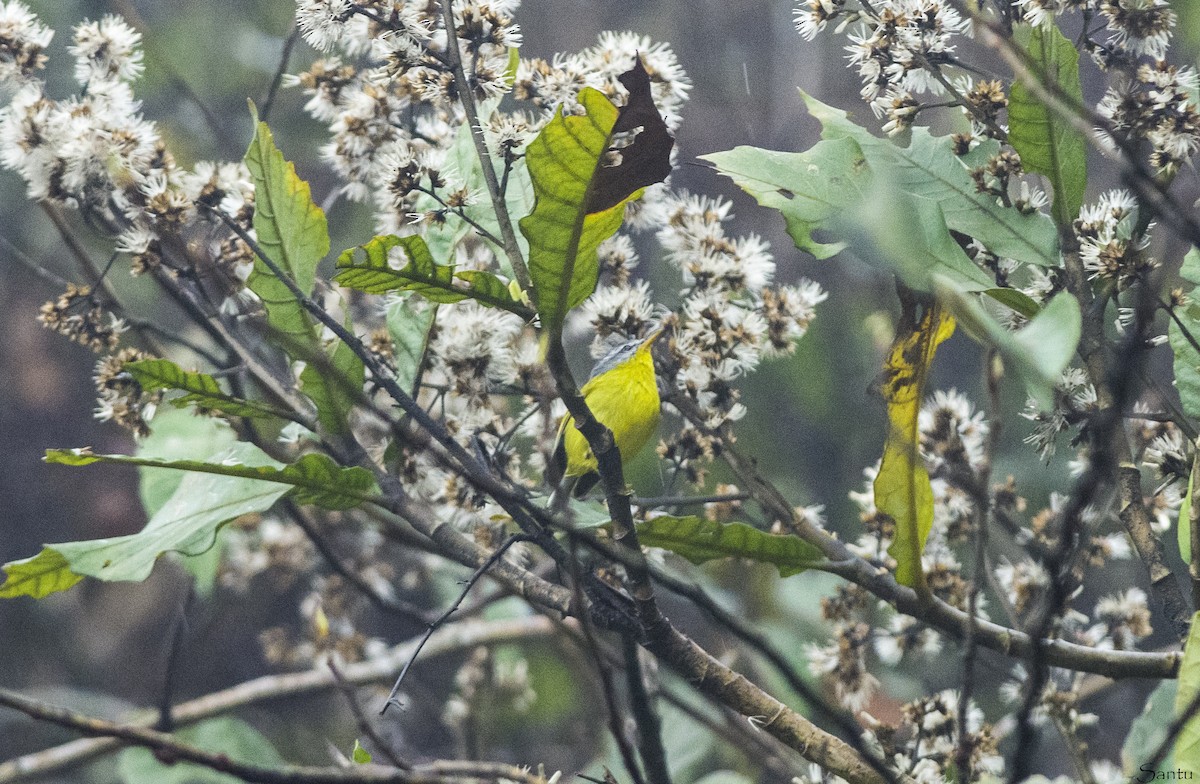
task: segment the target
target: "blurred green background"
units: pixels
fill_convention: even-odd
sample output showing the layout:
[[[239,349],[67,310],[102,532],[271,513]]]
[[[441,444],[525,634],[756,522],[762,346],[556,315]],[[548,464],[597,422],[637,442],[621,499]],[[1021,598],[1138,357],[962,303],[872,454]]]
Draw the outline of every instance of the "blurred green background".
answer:
[[[887,275],[850,257],[819,262],[793,249],[780,220],[694,160],[697,155],[743,144],[798,151],[813,145],[820,129],[801,109],[797,86],[872,123],[836,36],[805,43],[793,30],[790,3],[745,0],[525,0],[517,16],[524,34],[523,54],[542,56],[589,47],[602,29],[631,30],[671,43],[695,85],[678,134],[680,164],[673,184],[734,201],[734,234],[759,233],[772,241],[781,281],[810,276],[831,293],[795,356],[767,362],[741,386],[750,413],[738,428],[739,443],[797,504],[826,504],[831,526],[847,539],[857,536],[857,513],[845,494],[861,487],[862,469],[878,458],[884,433],[882,404],[870,390],[888,340],[894,298]],[[48,447],[92,446],[101,452],[130,451],[133,445],[123,430],[92,420],[92,354],[39,327],[37,307],[58,293],[0,252],[0,539],[0,562],[27,557],[42,543],[132,533],[144,523],[132,470],[99,466],[84,470],[45,466],[39,458]],[[44,0],[29,5],[58,31],[52,51],[50,92],[61,97],[72,89],[65,50],[72,25],[85,17],[135,12],[145,25],[146,73],[136,88],[148,117],[157,121],[182,164],[209,158],[239,159],[251,134],[246,98],[262,102],[295,8],[283,0],[189,2],[182,0],[87,2]],[[171,629],[187,591],[187,578],[174,563],[163,563],[145,585],[103,585],[91,580],[45,601],[0,601],[0,683],[104,713],[156,701]],[[280,613],[294,612],[284,598],[260,605],[219,598],[192,615],[178,691],[182,699],[265,672],[255,633]],[[522,761],[567,764],[592,752],[599,729],[563,706],[588,701],[557,648],[535,654],[535,676],[543,692],[538,720],[508,721],[509,737],[497,739]],[[0,235],[62,276],[77,280],[60,237],[39,209],[26,201],[18,177],[0,174]],[[796,656],[814,615],[813,582],[779,584],[756,570],[748,581],[743,567],[714,569],[714,579],[772,595],[769,622]],[[336,185],[316,157],[325,129],[302,113],[299,92],[284,90],[270,118],[280,145],[312,186],[318,202]],[[1067,489],[1063,457],[1042,469],[1019,443],[1026,431],[1016,414],[1023,402],[1014,390],[1006,399],[1005,445],[996,474],[1017,473],[1033,508],[1044,503],[1050,491]],[[959,334],[939,354],[933,388],[956,386],[979,398],[979,350]],[[367,210],[340,201],[329,216],[335,249],[363,242],[371,231]],[[11,716],[0,713],[0,760],[69,737],[51,730],[17,733]],[[1123,719],[1100,729],[1117,744],[1149,685],[1132,684],[1109,690],[1103,700]],[[1178,62],[1193,62],[1200,43],[1200,3],[1180,0]],[[302,760],[321,762],[327,726],[309,721],[289,744]],[[949,657],[946,670],[887,686],[895,700],[955,682]],[[644,251],[641,270],[669,300],[678,286],[677,272]],[[166,317],[145,286],[118,275],[117,283],[149,318]],[[660,479],[652,458],[642,458],[635,483],[640,491],[653,493]],[[428,678],[434,720],[449,677]],[[274,736],[282,735],[280,714],[262,714],[257,725]],[[994,678],[1007,673],[1009,664],[989,655],[984,663]],[[1196,172],[1186,169],[1180,190],[1195,199]],[[293,57],[293,71],[315,56],[302,42]],[[103,239],[93,238],[92,257],[103,262],[110,252]],[[1164,241],[1163,260],[1177,264],[1179,246]],[[1089,186],[1091,195],[1116,184],[1097,175]],[[345,716],[329,714],[347,749]],[[429,747],[448,742],[431,728]]]

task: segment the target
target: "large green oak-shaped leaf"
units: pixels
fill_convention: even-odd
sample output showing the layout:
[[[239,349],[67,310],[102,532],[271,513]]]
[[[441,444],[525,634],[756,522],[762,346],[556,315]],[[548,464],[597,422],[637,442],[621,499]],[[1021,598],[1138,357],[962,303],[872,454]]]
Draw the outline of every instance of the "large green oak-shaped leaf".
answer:
[[[998,204],[992,195],[978,193],[970,170],[984,165],[1000,149],[997,141],[984,141],[964,156],[955,156],[949,137],[933,137],[925,128],[914,128],[907,148],[878,137],[851,121],[847,114],[802,93],[811,114],[823,124],[822,141],[806,152],[784,153],[749,147],[703,156],[762,204],[780,211],[797,246],[823,258],[834,254],[841,246],[821,243],[812,237],[813,230],[857,225],[860,232],[870,233],[879,228],[881,208],[895,217],[882,222],[897,226],[910,219],[895,212],[905,202],[909,212],[919,213],[926,246],[944,249],[951,230],[975,238],[995,254],[1035,265],[1053,267],[1059,264],[1056,229],[1046,215],[1028,214]],[[962,286],[973,280],[981,285],[984,279],[960,269]],[[882,192],[889,194],[886,198],[869,198]],[[953,275],[953,270],[941,269],[942,274]]]
[[[184,370],[174,363],[165,359],[149,359],[126,363],[124,367],[142,387],[145,391],[170,390],[182,391],[186,394],[171,401],[178,408],[194,405],[201,409],[214,410],[234,416],[253,418],[285,416],[282,412],[265,403],[237,398],[224,392],[215,378],[209,374]]]
[[[1074,356],[1081,336],[1082,318],[1078,303],[1068,292],[1059,293],[1019,330],[1011,333],[987,313],[973,295],[963,291],[947,278],[936,277],[935,286],[939,299],[968,334],[979,342],[997,349],[1006,363],[1024,383],[1028,395],[1044,410],[1053,404],[1054,387]]]
[[[207,752],[222,754],[234,761],[263,768],[279,768],[285,762],[273,745],[253,727],[242,720],[230,717],[219,717],[178,730],[175,736],[179,741]],[[117,769],[122,784],[239,784],[243,779],[199,765],[185,762],[163,763],[149,749],[132,748],[122,751],[118,758]]]
[[[1081,132],[1042,103],[1019,79],[1013,85],[1008,106],[1009,142],[1020,155],[1024,169],[1046,175],[1054,191],[1052,214],[1058,225],[1066,227],[1077,217],[1084,198],[1087,182],[1086,140]],[[1037,75],[1042,82],[1056,86],[1079,105],[1084,105],[1079,73],[1079,55],[1075,46],[1053,24],[1018,28],[1017,39],[1026,50]]]
[[[931,481],[919,453],[919,415],[926,383],[938,346],[953,334],[956,321],[935,304],[926,308],[918,322],[913,313],[907,314],[908,328],[898,334],[885,363],[882,390],[888,413],[889,427],[879,471],[873,484],[876,507],[895,521],[895,537],[887,552],[897,561],[896,580],[906,586],[917,588],[926,585],[921,560],[925,543],[933,523],[934,503]]]
[[[313,291],[318,263],[329,253],[330,243],[325,214],[312,200],[310,186],[296,174],[294,164],[286,160],[276,145],[269,127],[256,119],[256,132],[244,159],[255,185],[255,211],[253,221],[257,243],[270,258],[307,295]],[[316,347],[317,334],[308,313],[284,283],[267,266],[261,258],[257,258],[246,285],[263,301],[269,325],[286,338],[284,343],[302,347]]]
[[[821,551],[813,545],[795,536],[770,534],[743,523],[719,523],[694,516],[680,517],[663,516],[637,523],[637,533],[641,544],[669,550],[696,564],[724,558],[742,558],[775,566],[783,578],[799,573],[824,560]]]
[[[583,116],[565,116],[561,107],[527,148],[525,156],[536,199],[534,211],[519,221],[520,229],[529,242],[529,266],[537,307],[544,326],[552,332],[559,330],[568,311],[583,302],[595,290],[599,269],[597,247],[621,227],[626,203],[640,197],[644,187],[663,181],[670,172],[670,152],[674,142],[651,98],[649,77],[639,58],[633,69],[618,77],[630,94],[626,105],[619,110],[601,92],[587,87],[579,92],[578,101],[585,111]],[[612,150],[616,135],[640,129],[632,142],[616,151]],[[613,155],[619,156],[619,163],[613,165]]]
[[[344,251],[338,258],[337,267],[340,271],[334,278],[340,285],[367,293],[380,294],[392,291],[408,291],[416,293],[433,303],[448,304],[472,299],[483,305],[509,311],[529,321],[534,313],[513,295],[512,288],[491,272],[479,270],[455,271],[453,267],[436,263],[424,239],[419,236],[380,235],[363,245]],[[406,261],[401,267],[393,265],[390,256],[395,247],[401,251]]]
[[[797,247],[820,259],[828,258],[843,250],[845,243],[821,243],[812,236],[814,232],[848,207],[866,201],[874,176],[858,143],[849,138],[820,141],[806,152],[792,153],[740,146],[732,150],[700,156],[714,164],[720,173],[729,177],[743,190],[754,197],[760,205],[779,211],[784,218],[788,232]]]
[[[108,581],[141,581],[148,577],[158,557],[170,551],[187,556],[201,554],[213,546],[219,527],[245,514],[262,513],[289,492],[297,502],[332,509],[349,509],[373,498],[374,480],[363,468],[342,468],[322,454],[307,454],[291,465],[277,464],[250,444],[238,443],[225,463],[90,454],[87,450],[48,451],[47,462],[77,466],[103,462],[187,471],[177,490],[137,534],[96,540],[47,545],[37,556],[4,565],[7,579],[0,587],[0,599],[26,595],[38,598],[70,587],[85,575]]]

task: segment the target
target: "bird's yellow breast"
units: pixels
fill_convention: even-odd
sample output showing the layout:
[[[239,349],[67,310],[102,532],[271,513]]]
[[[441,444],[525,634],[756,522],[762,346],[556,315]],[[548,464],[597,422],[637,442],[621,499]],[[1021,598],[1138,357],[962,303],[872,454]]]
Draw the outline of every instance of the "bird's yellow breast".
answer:
[[[648,346],[635,354],[631,359],[588,381],[581,389],[589,408],[598,421],[611,430],[623,462],[628,462],[640,451],[655,433],[660,419],[660,401],[651,354]],[[567,457],[566,476],[581,476],[598,468],[597,461],[583,436],[574,425],[573,419],[568,414],[563,423],[563,443]]]

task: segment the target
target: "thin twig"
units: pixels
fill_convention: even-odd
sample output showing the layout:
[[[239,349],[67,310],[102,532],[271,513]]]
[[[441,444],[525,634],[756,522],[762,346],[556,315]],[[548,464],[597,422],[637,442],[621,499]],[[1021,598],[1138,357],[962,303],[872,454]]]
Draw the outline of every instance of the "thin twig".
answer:
[[[506,539],[487,560],[483,562],[465,582],[463,589],[449,608],[438,618],[430,624],[425,634],[418,643],[411,656],[400,672],[394,685],[379,714],[385,714],[388,707],[394,703],[397,707],[404,708],[397,699],[397,695],[408,671],[415,662],[422,649],[438,628],[446,622],[457,611],[476,582],[495,564],[501,560],[509,548],[518,542],[526,541],[530,538],[524,534],[514,534]]]
[[[990,349],[985,359],[985,378],[989,401],[989,428],[982,459],[974,484],[979,490],[973,497],[975,522],[971,588],[968,597],[967,619],[963,655],[963,674],[956,717],[957,741],[955,752],[956,767],[963,782],[972,780],[972,758],[974,749],[970,741],[968,720],[971,698],[975,683],[975,665],[977,654],[977,634],[979,600],[987,570],[986,558],[989,522],[992,513],[993,497],[990,491],[991,469],[1001,430],[1001,415],[999,354],[995,349]]]
[[[345,699],[348,706],[362,735],[371,741],[372,745],[376,752],[383,755],[397,768],[404,770],[413,770],[413,764],[399,755],[379,733],[374,724],[367,715],[355,691],[355,687],[346,680],[334,659],[330,658],[327,662],[328,667]]]
[[[606,714],[609,733],[616,745],[624,766],[634,784],[646,784],[633,747],[626,734],[621,707],[616,694],[615,681],[611,668],[606,660],[590,619],[585,616],[580,618],[583,646],[594,663],[606,709]],[[573,540],[570,552],[571,585],[576,597],[576,603],[582,605],[581,577],[576,545]]]
[[[654,784],[670,784],[671,780],[665,748],[663,744],[661,720],[646,687],[645,674],[640,658],[640,648],[633,639],[626,637],[622,640],[631,711],[636,723],[640,756],[648,778]]]
[[[293,49],[300,37],[300,32],[293,21],[291,30],[283,45],[278,65],[263,100],[259,114],[260,121],[267,122],[273,108],[285,74],[286,74]]]
[[[177,726],[185,726],[266,701],[333,690],[337,685],[331,673],[323,669],[313,669],[303,672],[264,676],[175,706],[173,715]],[[429,641],[425,649],[426,656],[438,656],[479,646],[500,644],[551,635],[557,627],[546,618],[533,616],[527,618],[492,621],[458,622],[444,626]],[[75,741],[0,763],[0,784],[13,784],[56,773],[117,750],[123,745],[118,739],[106,738]],[[342,669],[345,681],[357,685],[384,683],[392,678],[408,659],[417,642],[412,640],[395,647],[383,657],[348,665]],[[151,727],[158,716],[155,711],[141,711],[124,720],[124,724]]]

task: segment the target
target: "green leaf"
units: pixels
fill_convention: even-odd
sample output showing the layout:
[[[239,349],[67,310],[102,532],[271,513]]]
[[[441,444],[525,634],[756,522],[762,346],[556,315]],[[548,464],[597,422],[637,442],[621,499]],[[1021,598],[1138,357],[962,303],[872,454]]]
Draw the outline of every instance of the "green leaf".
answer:
[[[308,361],[299,378],[301,391],[313,401],[317,408],[318,421],[329,433],[344,433],[349,429],[348,419],[350,412],[362,395],[365,382],[365,368],[362,361],[349,345],[339,339],[335,342],[331,353],[325,355],[325,361]]]
[[[150,359],[126,363],[124,367],[146,391],[169,390],[182,391],[188,393],[172,401],[176,407],[181,408],[194,405],[201,409],[215,410],[234,416],[254,418],[269,417],[284,417],[283,413],[268,404],[236,398],[225,393],[212,375],[199,372],[185,371],[173,362],[163,359]]]
[[[1013,84],[1008,107],[1009,142],[1019,154],[1026,170],[1043,174],[1049,179],[1054,191],[1052,214],[1058,225],[1068,227],[1078,215],[1085,195],[1087,180],[1086,140],[1083,134],[1048,108],[1019,80]],[[1016,33],[1017,40],[1029,55],[1029,59],[1040,81],[1048,85],[1057,85],[1060,90],[1079,105],[1084,105],[1080,81],[1077,48],[1053,25],[1040,25],[1032,28],[1021,27]]]
[[[158,412],[150,423],[151,433],[137,444],[137,457],[173,460],[201,456],[207,459],[227,455],[237,442],[236,434],[226,422],[216,418],[196,415],[188,410],[164,409]],[[185,476],[185,472],[163,468],[139,467],[139,494],[147,516],[153,516],[176,492]],[[183,566],[194,576],[197,593],[203,597],[209,596],[215,584],[221,556],[221,542],[219,535],[214,546],[203,554],[182,559]]]
[[[742,523],[718,523],[694,516],[680,517],[662,516],[638,523],[637,530],[641,544],[669,550],[696,564],[724,558],[743,558],[775,566],[783,578],[799,573],[822,561],[823,557],[819,549],[796,536],[769,534]]]
[[[258,245],[307,295],[312,293],[318,264],[328,254],[330,245],[326,219],[322,210],[313,202],[309,185],[297,176],[293,163],[287,161],[276,146],[270,128],[255,117],[256,132],[244,159],[255,185],[255,210],[253,222]],[[263,301],[270,325],[299,346],[316,345],[316,334],[308,314],[280,279],[276,277],[261,259],[257,259],[246,285]]]
[[[855,208],[842,212],[832,222],[840,233],[854,239],[858,252],[869,261],[873,258],[896,274],[907,287],[922,292],[933,291],[933,276],[944,276],[965,290],[976,291],[994,287],[995,283],[991,276],[974,263],[947,229],[942,207],[936,201],[911,198],[888,182],[879,179],[867,200]]]
[[[991,298],[1028,319],[1034,318],[1040,310],[1038,303],[1018,289],[1010,288],[991,288],[981,292]]]
[[[201,457],[206,459],[225,454],[237,444],[237,435],[227,423],[217,418],[198,416],[189,411],[170,409],[159,410],[150,423],[151,433],[137,444],[137,457],[167,460]],[[183,472],[168,469],[141,467],[139,471],[139,495],[147,515],[153,515],[177,490],[184,476]]]
[[[887,552],[897,561],[896,580],[904,585],[916,588],[926,585],[921,561],[924,545],[933,523],[934,502],[930,478],[920,457],[918,420],[927,378],[938,346],[954,332],[954,318],[935,305],[927,307],[918,323],[914,313],[906,313],[910,326],[898,334],[884,367],[883,396],[887,405],[889,428],[879,471],[873,485],[876,507],[895,521],[895,537]]]
[[[143,530],[137,534],[96,540],[46,545],[40,553],[32,558],[4,565],[8,578],[0,587],[0,598],[27,595],[37,598],[71,587],[82,577],[89,576],[108,581],[142,581],[149,575],[157,558],[165,552],[178,552],[186,556],[201,554],[214,545],[217,530],[227,522],[243,515],[265,511],[290,489],[288,485],[236,476],[216,476],[200,473],[187,473],[170,499],[152,516]],[[230,453],[244,467],[250,465],[279,466],[255,447],[239,442]],[[48,461],[84,465],[103,458],[62,451]],[[149,466],[171,466],[172,462],[137,458],[124,458],[123,462]]]
[[[1137,770],[1147,754],[1158,747],[1166,739],[1168,730],[1174,715],[1174,707],[1178,683],[1174,680],[1164,680],[1151,693],[1142,712],[1133,722],[1123,745],[1121,753],[1122,762],[1125,774],[1132,778],[1141,771]],[[1174,768],[1173,754],[1169,754],[1160,767],[1163,771]]]
[[[137,534],[103,539],[46,545],[36,557],[4,565],[8,578],[0,587],[0,598],[27,595],[37,598],[71,587],[84,575],[108,581],[141,581],[148,577],[158,557],[170,551],[193,557],[213,548],[220,526],[245,515],[267,511],[280,497],[290,493],[297,502],[337,510],[353,508],[373,497],[375,486],[370,473],[360,467],[342,468],[325,455],[309,453],[290,466],[277,463],[250,444],[238,443],[224,463],[93,454],[85,450],[48,450],[46,462],[76,466],[105,462],[182,470],[186,473],[177,490]]]
[[[396,369],[396,382],[404,389],[415,396],[420,379],[422,367],[430,333],[437,314],[437,306],[414,299],[414,295],[400,295],[387,306],[386,321],[393,345],[393,359]]]
[[[357,764],[370,764],[373,759],[371,754],[363,747],[358,739],[356,738],[352,752],[352,761]]]
[[[820,243],[811,234],[850,206],[864,202],[870,190],[873,175],[859,144],[848,138],[821,141],[805,152],[788,153],[743,146],[728,151],[698,156],[713,163],[721,174],[728,176],[743,190],[754,197],[761,206],[778,210],[784,218],[788,232],[797,247],[820,259],[832,257],[845,247],[844,243]]]
[[[1192,702],[1200,696],[1200,613],[1195,613],[1191,621],[1191,628],[1184,650],[1184,654],[1178,676],[1178,688],[1175,703],[1175,714],[1177,719],[1182,717]],[[1200,715],[1194,714],[1178,735],[1174,748],[1174,766],[1178,774],[1176,778],[1195,778],[1200,772]]]
[[[584,116],[564,116],[561,106],[524,153],[536,198],[535,210],[520,221],[520,229],[529,242],[529,265],[537,307],[545,328],[553,333],[560,329],[567,312],[584,301],[595,290],[599,268],[596,248],[620,228],[627,203],[640,197],[644,187],[664,180],[670,171],[670,152],[673,142],[651,98],[649,78],[639,58],[635,68],[619,77],[630,93],[627,104],[619,110],[601,92],[587,87],[579,92],[578,101],[585,111]],[[642,128],[630,145],[620,148],[620,164],[610,165],[610,152],[616,134]]]
[[[945,278],[937,278],[935,283],[939,299],[951,311],[967,333],[979,342],[997,348],[1006,363],[1024,383],[1027,393],[1044,409],[1053,404],[1054,387],[1074,356],[1081,336],[1081,314],[1077,301],[1066,291],[1057,295],[1019,331],[1009,332],[987,313],[977,300]]]
[[[326,455],[319,453],[307,453],[290,466],[271,461],[251,464],[233,460],[217,463],[194,460],[167,460],[121,455],[99,455],[85,449],[47,450],[46,463],[74,466],[85,466],[97,463],[111,463],[155,467],[281,484],[291,486],[294,500],[302,504],[311,504],[333,510],[353,509],[365,501],[373,500],[375,484],[370,472],[360,467],[343,468]]]
[[[1185,256],[1179,273],[1180,277],[1185,281],[1193,285],[1200,285],[1200,249],[1193,247]]]
[[[834,254],[839,246],[821,244],[812,239],[812,230],[827,225],[833,217],[858,226],[861,231],[871,232],[879,222],[871,209],[862,208],[866,201],[897,216],[896,199],[869,199],[883,188],[899,194],[906,210],[930,221],[937,214],[926,201],[940,208],[941,220],[921,224],[927,244],[935,248],[944,247],[946,239],[930,236],[952,230],[973,237],[995,254],[1040,266],[1058,266],[1057,235],[1053,222],[1044,214],[1025,215],[1015,209],[999,205],[992,196],[978,193],[969,170],[981,166],[1000,149],[997,141],[984,141],[964,157],[955,156],[950,137],[934,137],[924,128],[913,129],[908,147],[901,147],[887,139],[878,138],[849,119],[848,114],[801,93],[811,114],[823,124],[822,142],[804,153],[781,153],[745,147],[704,157],[761,203],[782,211],[796,245],[822,258]],[[904,225],[893,219],[886,222],[894,226]]]
[[[250,725],[240,719],[220,717],[180,729],[175,735],[178,740],[211,753],[222,754],[237,762],[265,768],[280,767],[286,763],[272,744]],[[141,748],[129,748],[120,753],[117,766],[119,780],[124,784],[240,784],[243,779],[199,765],[183,762],[167,764],[157,759],[152,751]]]
[[[340,271],[333,279],[341,285],[368,293],[379,294],[397,290],[415,292],[433,303],[446,304],[472,299],[484,305],[512,312],[528,320],[532,318],[532,311],[513,297],[508,285],[490,272],[473,270],[456,273],[452,266],[436,264],[424,239],[419,236],[380,235],[364,245],[344,251],[338,258],[337,267]],[[389,252],[398,246],[408,261],[402,268],[394,268],[389,261]],[[358,258],[358,251],[362,251],[362,258]]]
[[[1197,474],[1200,470],[1200,452],[1193,460],[1193,464],[1189,474],[1186,492],[1179,509],[1177,520],[1177,539],[1182,561],[1186,564],[1190,564],[1192,559],[1191,534],[1191,509],[1194,503],[1194,487]]]
[[[1182,326],[1173,318],[1168,325],[1168,340],[1173,352],[1173,365],[1175,382],[1184,412],[1191,418],[1200,418],[1200,353],[1193,344],[1192,340],[1200,340],[1200,305],[1193,303],[1184,308],[1176,308],[1173,314],[1182,322]]]
[[[61,553],[48,549],[44,549],[35,556],[5,564],[3,568],[7,578],[0,586],[0,598],[14,598],[20,596],[29,596],[35,599],[39,599],[54,593],[67,590],[82,580],[82,576],[71,571],[68,561]]]

